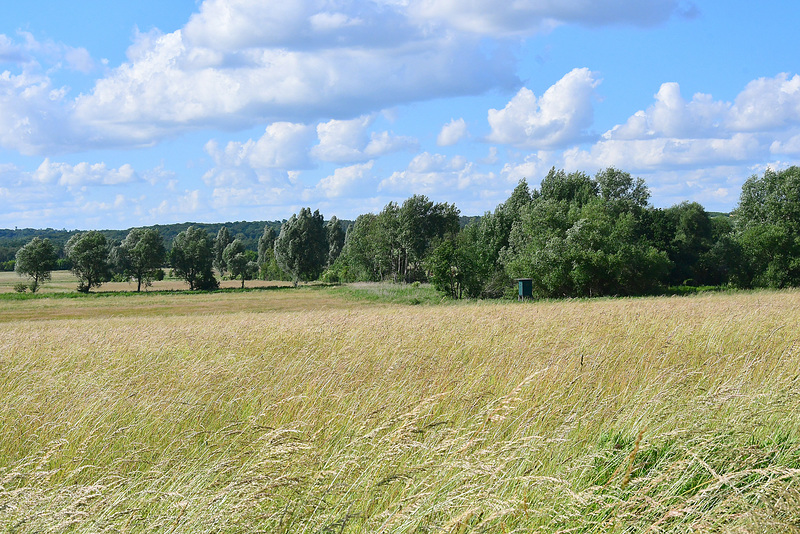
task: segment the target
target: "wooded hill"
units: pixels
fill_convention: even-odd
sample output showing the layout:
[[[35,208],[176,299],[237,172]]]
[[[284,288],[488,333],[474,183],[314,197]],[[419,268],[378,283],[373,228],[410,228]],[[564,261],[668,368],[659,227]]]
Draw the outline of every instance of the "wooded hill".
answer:
[[[241,239],[249,250],[256,250],[258,241],[264,230],[265,226],[269,226],[279,233],[281,225],[284,221],[240,221],[238,222],[212,223],[194,223],[190,222],[165,225],[157,225],[142,227],[158,231],[164,239],[165,246],[169,249],[175,237],[181,232],[193,225],[216,235],[222,226],[226,226],[232,235]],[[17,250],[37,236],[43,239],[48,238],[62,255],[67,241],[74,235],[81,232],[77,230],[35,229],[26,228],[22,229],[0,229],[0,264],[14,259]],[[125,239],[130,229],[124,230],[100,230],[110,242],[120,242]]]

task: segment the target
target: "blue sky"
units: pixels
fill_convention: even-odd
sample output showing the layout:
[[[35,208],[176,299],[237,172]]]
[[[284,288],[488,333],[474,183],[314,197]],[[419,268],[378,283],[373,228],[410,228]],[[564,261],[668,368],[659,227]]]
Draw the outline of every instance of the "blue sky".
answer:
[[[53,0],[3,5],[0,21],[0,227],[107,229],[188,221],[283,220],[303,206],[348,219],[420,193],[458,206],[464,215],[479,215],[498,206],[522,177],[535,187],[551,167],[594,173],[611,165],[646,179],[654,206],[666,207],[685,200],[700,202],[707,210],[728,211],[736,206],[743,181],[755,174],[800,163],[800,34],[800,5],[793,2],[646,0],[523,0],[505,5],[489,0],[204,0],[116,2]]]

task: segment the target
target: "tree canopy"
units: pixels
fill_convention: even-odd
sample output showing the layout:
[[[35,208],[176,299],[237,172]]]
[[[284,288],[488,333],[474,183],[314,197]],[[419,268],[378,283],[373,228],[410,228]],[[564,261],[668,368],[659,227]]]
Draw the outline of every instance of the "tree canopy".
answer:
[[[137,281],[137,292],[141,291],[142,286],[149,287],[157,276],[166,259],[166,252],[161,235],[156,230],[147,228],[133,228],[118,247],[118,260],[121,264],[121,269],[124,276]]]
[[[170,255],[170,262],[175,273],[179,277],[184,279],[189,285],[191,290],[201,290],[216,289],[219,284],[213,273],[213,264],[214,256],[213,249],[214,239],[207,231],[195,226],[191,226],[177,235],[174,240]]]
[[[294,214],[289,220],[282,225],[280,233],[275,242],[275,255],[278,265],[287,273],[291,275],[295,285],[300,281],[309,281],[317,279],[324,269],[329,253],[329,243],[322,215],[317,210],[312,213],[310,208],[302,208],[298,214]]]
[[[42,239],[37,236],[24,246],[17,251],[15,258],[15,271],[21,276],[27,276],[31,279],[30,290],[35,293],[39,288],[42,283],[51,279],[51,273],[55,268],[58,257],[55,247],[48,238]]]
[[[65,252],[72,264],[72,271],[78,278],[78,291],[87,293],[92,289],[111,279],[111,266],[108,258],[110,251],[108,241],[103,233],[93,230],[73,235],[65,245]]]

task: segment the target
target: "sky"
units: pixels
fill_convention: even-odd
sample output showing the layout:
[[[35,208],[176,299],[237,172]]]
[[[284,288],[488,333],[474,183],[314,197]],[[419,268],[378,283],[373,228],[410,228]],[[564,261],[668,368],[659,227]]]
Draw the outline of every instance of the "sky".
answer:
[[[3,2],[0,20],[0,228],[117,229],[168,223],[282,220],[308,205],[328,218],[352,219],[417,194],[456,205],[465,216],[494,210],[523,178],[534,188],[552,167],[591,174],[612,166],[646,180],[654,207],[667,207],[685,201],[698,202],[711,212],[735,209],[743,182],[750,176],[800,163],[800,2],[729,0],[323,0],[139,0],[131,2],[41,0],[37,2]]]

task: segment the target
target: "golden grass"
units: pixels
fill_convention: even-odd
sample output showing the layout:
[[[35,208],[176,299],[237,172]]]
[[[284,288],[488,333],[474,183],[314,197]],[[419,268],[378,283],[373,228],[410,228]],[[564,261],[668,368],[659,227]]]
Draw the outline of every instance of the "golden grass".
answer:
[[[53,306],[84,306],[77,319],[15,320],[7,310],[0,334],[0,531],[172,532],[794,532],[800,524],[800,393],[799,362],[800,291],[690,297],[428,307],[367,305],[339,300],[327,289],[202,295],[179,316],[142,311],[115,318],[109,310],[145,296],[52,300]],[[10,301],[22,311],[42,301]],[[292,304],[269,302],[292,294]]]

